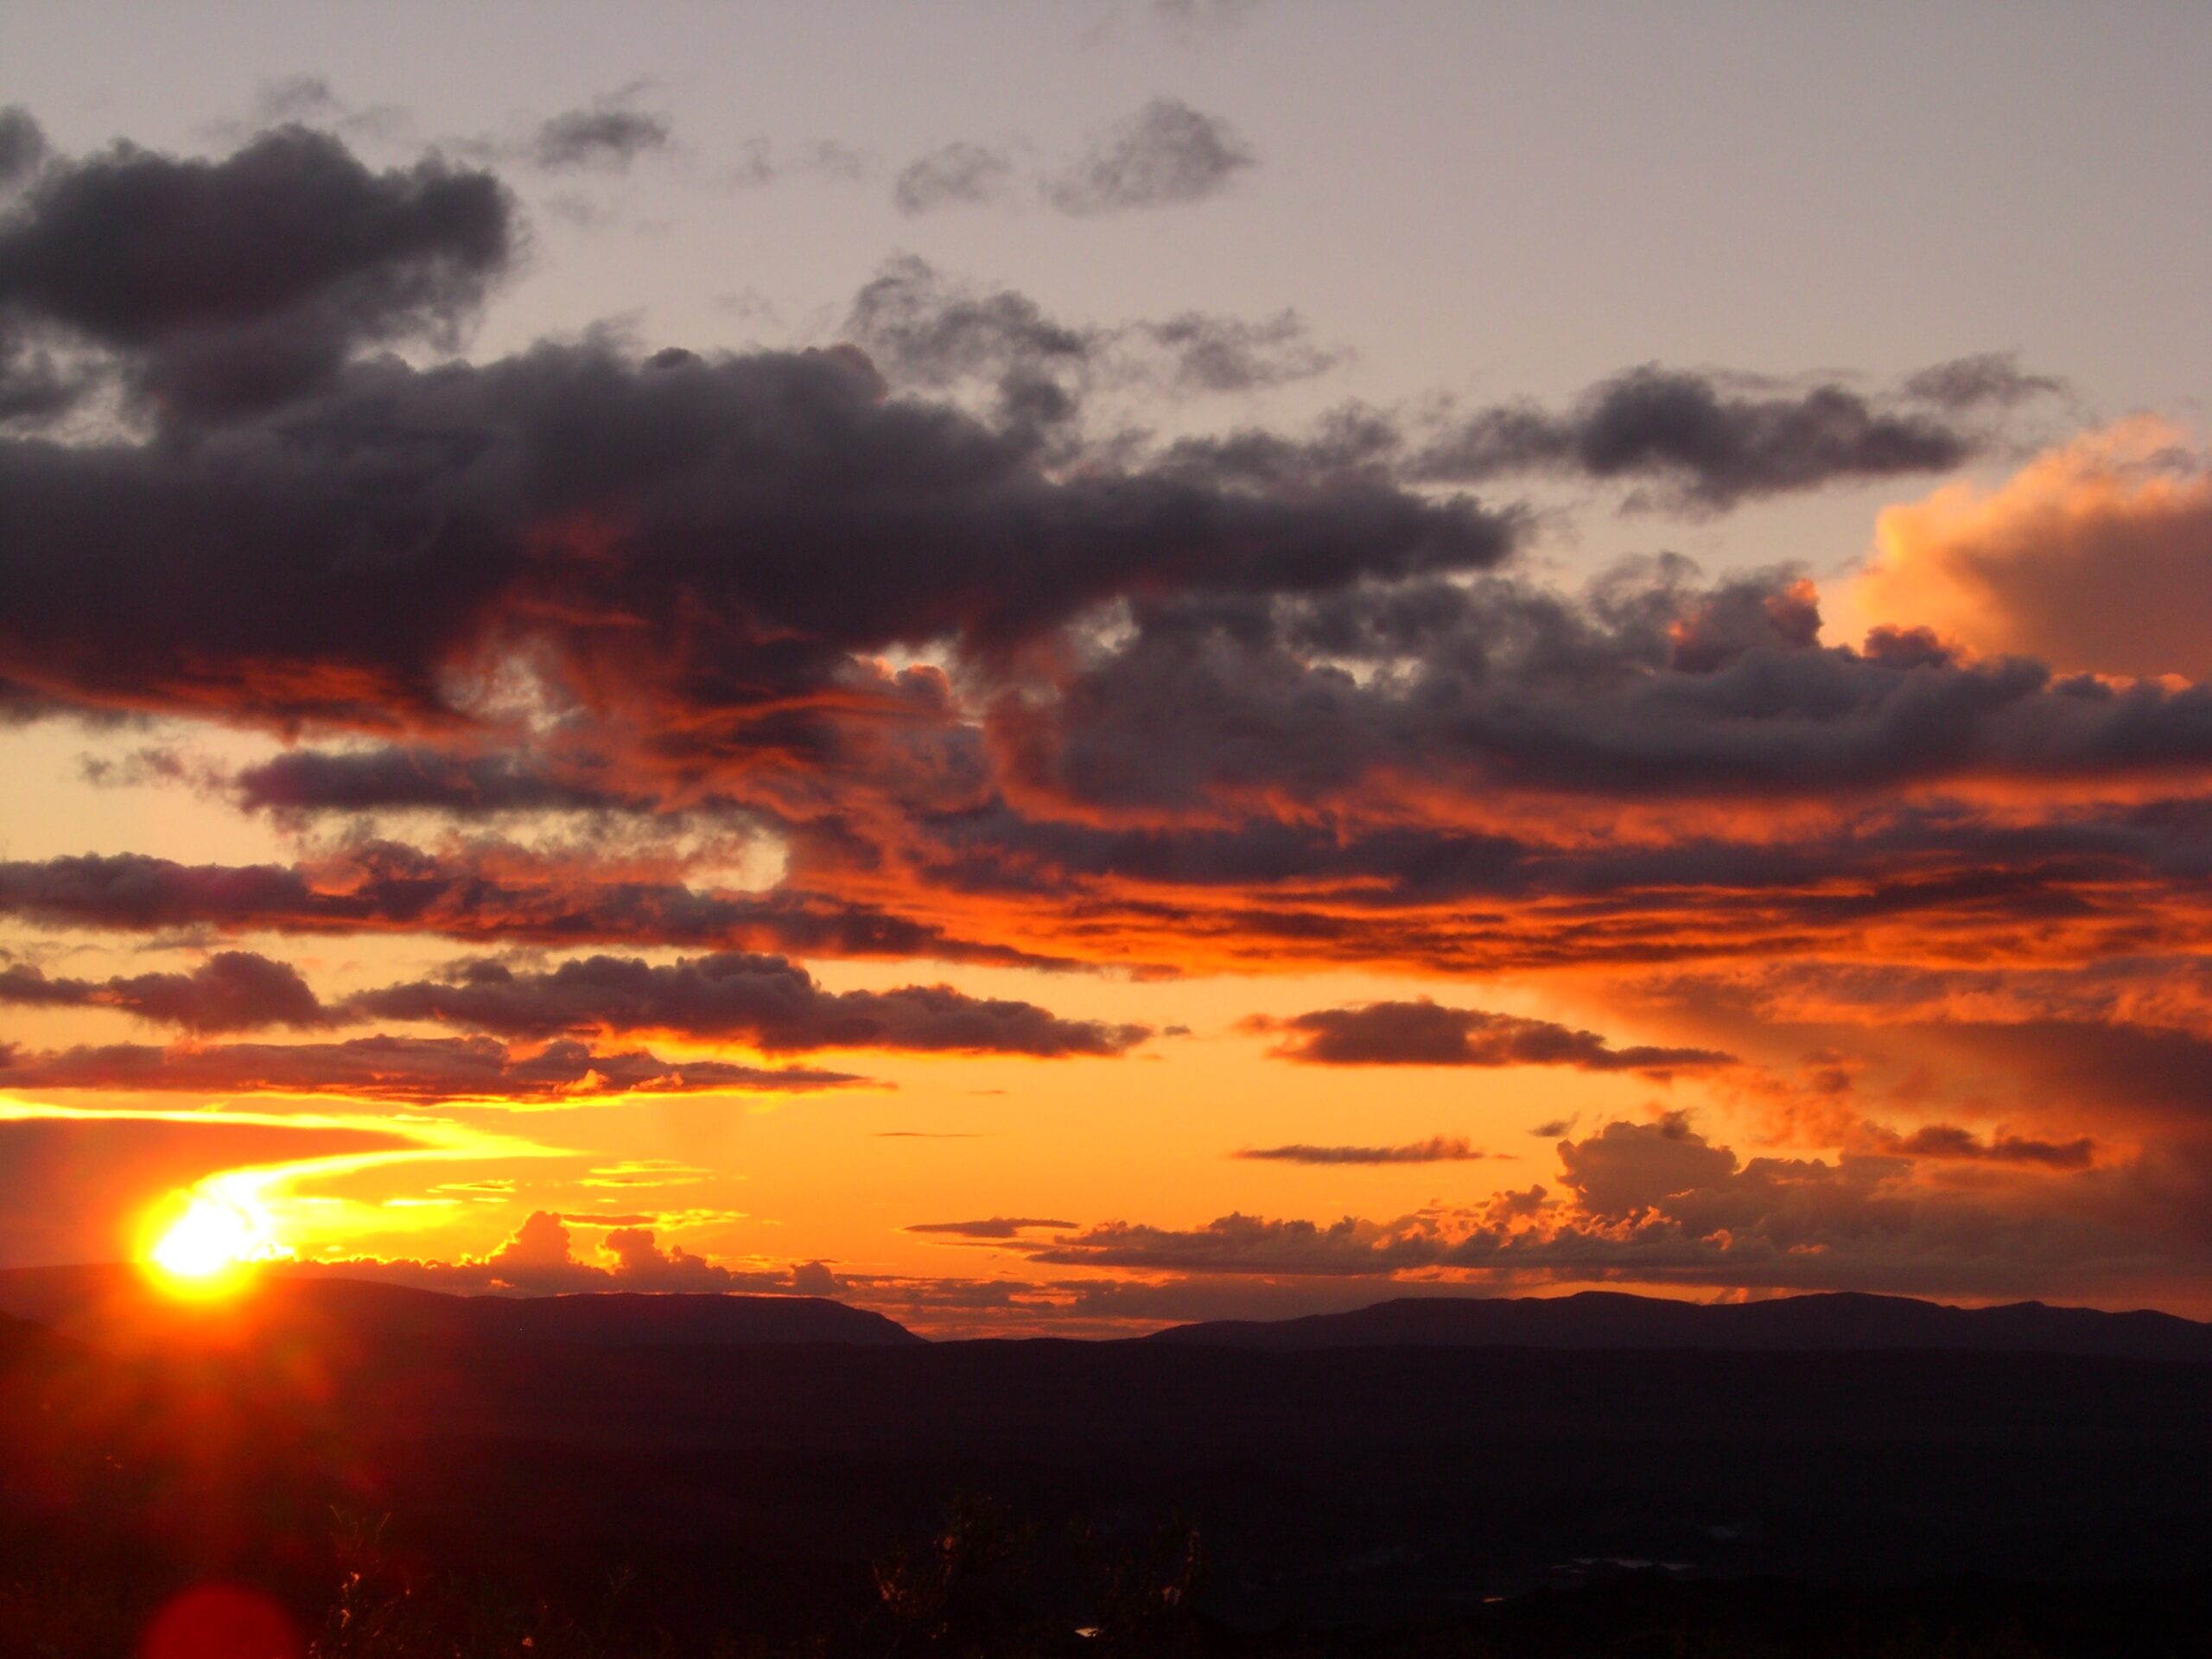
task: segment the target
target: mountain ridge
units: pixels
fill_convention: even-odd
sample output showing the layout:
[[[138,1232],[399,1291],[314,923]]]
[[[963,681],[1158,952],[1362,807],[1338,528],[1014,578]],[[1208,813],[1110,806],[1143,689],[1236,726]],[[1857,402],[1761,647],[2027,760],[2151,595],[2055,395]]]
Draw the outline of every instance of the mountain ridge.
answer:
[[[1407,1297],[1343,1312],[1272,1321],[1205,1321],[1170,1327],[1141,1339],[1155,1344],[1287,1351],[1358,1347],[1521,1347],[1584,1350],[1681,1348],[1713,1351],[1856,1351],[1919,1350],[1993,1353],[2017,1352],[2212,1363],[2212,1325],[2151,1310],[2119,1312],[2025,1302],[1979,1308],[1858,1292],[1815,1293],[1752,1302],[1702,1304],[1592,1290],[1556,1298]]]

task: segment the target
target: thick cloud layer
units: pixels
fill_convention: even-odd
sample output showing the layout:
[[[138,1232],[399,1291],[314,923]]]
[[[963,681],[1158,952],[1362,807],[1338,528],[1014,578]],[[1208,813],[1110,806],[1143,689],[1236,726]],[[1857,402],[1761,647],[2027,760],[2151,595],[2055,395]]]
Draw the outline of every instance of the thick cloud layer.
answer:
[[[1878,563],[1847,597],[1788,563],[1707,575],[1662,553],[1565,585],[1541,575],[1562,501],[1590,493],[1690,520],[1774,496],[1948,471],[1997,454],[2057,385],[1986,353],[1877,384],[1633,368],[1563,404],[1346,405],[1302,434],[1203,429],[1204,400],[1309,380],[1340,360],[1291,312],[1070,322],[1027,296],[900,258],[878,268],[829,349],[707,355],[599,333],[473,360],[440,357],[515,261],[524,230],[495,176],[437,159],[379,170],[327,136],[285,126],[207,161],[130,149],[54,157],[26,119],[0,119],[0,713],[140,747],[143,763],[88,762],[115,787],[192,789],[289,850],[264,862],[191,862],[146,850],[0,860],[0,917],[48,936],[0,972],[0,999],[68,1033],[6,1049],[0,1088],[550,1106],[627,1094],[793,1091],[861,1080],[757,1058],[834,1048],[1046,1057],[1123,1054],[1148,1032],[931,982],[838,993],[796,959],[836,956],[1143,974],[1361,972],[1357,1004],[1301,992],[1249,1028],[1356,1092],[1365,1066],[1553,1067],[1562,1174],[1550,1185],[1376,1222],[1224,1217],[1209,1226],[1044,1219],[1067,1199],[994,1198],[918,1230],[1094,1277],[1034,1294],[1125,1308],[1243,1276],[1876,1286],[1995,1295],[2201,1274],[2212,1164],[2202,1093],[2212,1019],[2212,691],[2196,677],[2202,464],[2165,429],[2060,450],[1986,496],[1947,492],[1885,518]],[[1102,216],[1201,200],[1251,177],[1252,150],[1217,118],[1161,99],[1058,167],[972,144],[921,158],[896,187],[914,212],[985,199]],[[1335,1166],[1372,1186],[1470,1179],[1477,1141],[1238,1134],[1204,1143],[1218,1176],[1288,1185]],[[613,1221],[602,1261],[579,1255],[549,1208],[498,1255],[441,1270],[582,1287],[753,1282]],[[520,161],[614,169],[673,141],[619,98],[546,122]],[[1483,1012],[1488,990],[1382,987],[1385,975],[1536,976],[1572,1025]],[[1676,1119],[1573,1127],[1663,1073],[1738,1146]],[[390,935],[340,969],[293,967],[284,941]],[[426,961],[402,938],[605,955]],[[165,972],[118,960],[118,940],[219,952]],[[118,1013],[186,1039],[67,1046]],[[901,1294],[979,1307],[1009,1289],[907,1286]],[[1535,505],[1460,492],[1557,484]]]

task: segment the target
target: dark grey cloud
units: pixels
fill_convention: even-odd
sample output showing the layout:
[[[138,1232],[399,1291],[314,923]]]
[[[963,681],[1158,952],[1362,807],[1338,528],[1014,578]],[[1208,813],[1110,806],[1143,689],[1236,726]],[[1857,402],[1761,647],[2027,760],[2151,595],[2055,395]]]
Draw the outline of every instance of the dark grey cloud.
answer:
[[[726,893],[669,880],[606,879],[587,865],[531,861],[518,849],[493,842],[470,854],[436,854],[392,842],[362,842],[325,859],[294,865],[188,865],[145,855],[85,855],[41,861],[0,861],[0,912],[40,926],[138,932],[194,931],[305,934],[403,931],[471,940],[547,944],[606,943],[776,947],[807,955],[938,958],[1033,966],[1066,964],[1006,946],[977,942],[877,906],[795,891]]]
[[[893,200],[900,212],[912,217],[954,207],[982,205],[1009,200],[1017,188],[1018,170],[1012,155],[1006,149],[968,141],[955,141],[914,159],[899,171],[893,182]]]
[[[1030,1002],[969,996],[948,986],[910,986],[886,991],[830,992],[802,967],[782,957],[730,952],[656,965],[638,958],[597,956],[534,973],[495,962],[473,962],[444,981],[416,981],[361,993],[347,1004],[352,1012],[384,1019],[437,1021],[525,1039],[588,1032],[655,1032],[700,1040],[738,1040],[767,1052],[853,1048],[1061,1057],[1120,1054],[1152,1034],[1143,1027],[1064,1020]]]
[[[1008,760],[1023,782],[1095,808],[1155,810],[1269,795],[1319,804],[1389,779],[1419,779],[1471,796],[1501,786],[1630,797],[1821,796],[1967,775],[2095,776],[2200,764],[2212,753],[2212,690],[2059,676],[2023,658],[1960,661],[1929,637],[1878,633],[1859,648],[1820,644],[1817,597],[1789,571],[1747,574],[1704,588],[1684,561],[1618,570],[1577,599],[1510,582],[1372,584],[1306,601],[1196,600],[1139,607],[1135,627],[1003,726]]]
[[[175,1046],[112,1045],[39,1052],[0,1044],[0,1087],[21,1090],[232,1094],[332,1095],[378,1100],[429,1103],[472,1099],[543,1102],[574,1096],[641,1093],[790,1092],[823,1090],[865,1081],[850,1074],[801,1067],[766,1068],[721,1062],[665,1060],[643,1051],[601,1052],[579,1041],[560,1039],[532,1052],[518,1052],[488,1038],[415,1038],[379,1034],[340,1041],[289,1044],[238,1043]]]
[[[1007,416],[1041,423],[1071,420],[1094,390],[1135,389],[1156,396],[1252,391],[1325,374],[1346,355],[1319,345],[1294,310],[1255,320],[1192,310],[1160,321],[1076,326],[1053,317],[1026,294],[959,282],[914,255],[890,259],[856,296],[843,331],[896,384],[938,391],[977,383],[996,387]],[[1172,469],[1192,474],[1191,447],[1170,450]]]
[[[1425,999],[1409,1001],[1385,1001],[1281,1018],[1257,1015],[1243,1023],[1246,1030],[1276,1034],[1281,1039],[1272,1052],[1278,1057],[1307,1064],[1338,1065],[1567,1066],[1599,1071],[1632,1071],[1649,1075],[1730,1065],[1733,1057],[1711,1050],[1642,1046],[1615,1049],[1600,1035],[1544,1020],[1446,1007]]]
[[[114,976],[103,981],[50,977],[35,967],[16,965],[0,969],[0,1002],[22,1006],[112,1007],[145,1019],[204,1032],[230,1032],[276,1026],[304,1027],[332,1024],[332,1017],[296,967],[252,952],[221,950],[190,971]]]
[[[1062,213],[1088,216],[1197,202],[1224,192],[1240,173],[1255,165],[1258,157],[1224,118],[1203,113],[1177,99],[1160,96],[1099,135],[1084,152],[1045,183],[1046,199]]]
[[[1534,404],[1505,404],[1481,410],[1435,437],[1406,462],[1408,475],[1435,481],[1469,482],[1544,473],[1647,486],[1665,500],[1696,510],[1725,510],[1749,499],[1953,468],[1981,451],[1983,435],[1923,409],[1884,406],[1847,387],[1829,383],[1802,390],[1732,389],[1713,376],[1650,365],[1630,370],[1592,389],[1566,411],[1549,410]],[[1955,364],[1930,372],[1955,385],[1964,385],[1966,374]]]
[[[277,812],[428,810],[459,818],[554,810],[601,810],[614,808],[650,814],[660,803],[644,793],[623,790],[619,778],[595,788],[589,766],[555,769],[543,755],[510,749],[471,755],[417,744],[337,752],[298,748],[240,769],[229,782],[235,799],[245,810]]]
[[[0,676],[93,702],[212,710],[245,719],[451,725],[454,670],[537,644],[553,691],[621,692],[644,722],[713,734],[727,753],[766,747],[807,760],[829,740],[813,705],[912,719],[882,701],[940,681],[912,675],[874,694],[854,655],[906,642],[997,653],[1137,588],[1309,590],[1380,575],[1485,568],[1511,552],[1516,525],[1465,500],[1431,501],[1379,483],[1297,493],[1217,488],[1141,468],[1054,474],[1041,465],[1032,428],[994,425],[935,404],[884,397],[880,379],[850,350],[716,359],[666,352],[643,362],[592,344],[422,372],[391,360],[353,365],[324,394],[207,432],[200,443],[0,444]],[[709,717],[679,719],[669,697]]]
[[[1185,389],[1217,392],[1248,391],[1269,388],[1321,375],[1341,362],[1345,353],[1318,346],[1300,314],[1288,310],[1255,321],[1189,311],[1160,322],[1141,325],[1141,332],[1171,356],[1174,382]]]
[[[49,164],[0,226],[0,315],[118,355],[134,385],[168,412],[236,413],[326,385],[357,348],[416,338],[449,338],[506,268],[519,236],[509,194],[492,175],[429,159],[410,168],[372,172],[333,137],[293,125],[266,132],[219,162],[167,156],[121,143],[97,155]]]
[[[1239,1159],[1319,1166],[1382,1166],[1476,1160],[1489,1155],[1471,1145],[1465,1138],[1438,1135],[1419,1142],[1384,1146],[1289,1144],[1268,1147],[1244,1148],[1233,1154]]]
[[[938,390],[964,379],[1084,367],[1103,342],[1100,331],[1070,327],[1046,315],[1033,299],[1009,289],[980,290],[953,282],[920,257],[903,254],[888,261],[855,297],[844,329],[894,381]]]
[[[1970,410],[1980,407],[2006,409],[2039,397],[2063,394],[2066,384],[2056,378],[2022,371],[2013,353],[1992,353],[1966,356],[1929,366],[1909,376],[1901,387],[1906,397],[1950,410]]]
[[[42,129],[28,111],[19,105],[0,106],[0,189],[9,188],[37,171],[51,152]]]
[[[913,1234],[952,1236],[976,1240],[1004,1240],[1016,1238],[1030,1230],[1068,1231],[1077,1226],[1074,1221],[1052,1218],[995,1217],[986,1219],[909,1224],[901,1230]]]
[[[530,144],[531,156],[537,165],[549,170],[600,169],[622,171],[643,156],[666,149],[673,137],[669,122],[659,117],[629,106],[619,98],[550,117],[538,126]]]
[[[2094,1161],[2096,1149],[2094,1140],[2082,1135],[2062,1142],[2005,1134],[1984,1138],[1955,1125],[1929,1124],[1889,1142],[1886,1148],[1899,1156],[1916,1159],[2022,1164],[2059,1169],[2086,1169]]]

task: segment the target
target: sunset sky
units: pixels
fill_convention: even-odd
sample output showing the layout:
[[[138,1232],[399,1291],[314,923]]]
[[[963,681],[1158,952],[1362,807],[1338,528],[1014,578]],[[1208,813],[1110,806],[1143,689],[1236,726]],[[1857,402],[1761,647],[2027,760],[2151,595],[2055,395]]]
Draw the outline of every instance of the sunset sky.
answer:
[[[81,8],[26,0],[0,16],[0,1267],[138,1257],[195,1201],[296,1267],[463,1290],[728,1289],[836,1294],[931,1333],[1117,1334],[1182,1318],[1300,1314],[1413,1294],[1629,1288],[1708,1299],[1832,1288],[2212,1312],[2212,338],[2203,325],[2212,10],[2074,8],[1048,3]]]

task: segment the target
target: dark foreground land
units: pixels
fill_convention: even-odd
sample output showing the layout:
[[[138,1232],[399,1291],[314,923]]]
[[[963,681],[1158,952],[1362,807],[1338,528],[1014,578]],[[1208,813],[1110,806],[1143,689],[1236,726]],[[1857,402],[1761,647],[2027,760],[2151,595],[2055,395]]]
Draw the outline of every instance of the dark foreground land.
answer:
[[[148,1300],[126,1276],[85,1270],[1,1275],[0,1333],[0,1655],[134,1656],[156,1611],[195,1584],[240,1586],[291,1624],[294,1653],[384,1655],[1102,1653],[1619,1655],[2201,1655],[2212,1645],[2212,1331],[2183,1322],[2017,1309],[1996,1319],[1871,1299],[1803,1299],[1770,1313],[1659,1308],[1626,1298],[1383,1310],[1292,1327],[1196,1327],[1140,1343],[922,1343],[872,1315],[792,1299],[599,1298],[480,1304],[366,1285],[273,1283],[239,1306],[180,1312]]]

